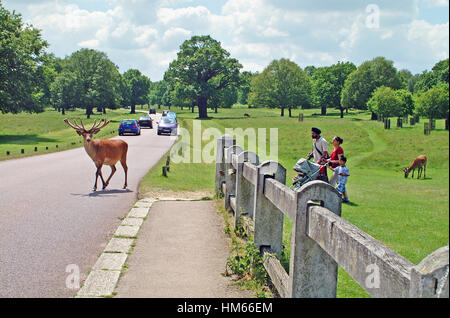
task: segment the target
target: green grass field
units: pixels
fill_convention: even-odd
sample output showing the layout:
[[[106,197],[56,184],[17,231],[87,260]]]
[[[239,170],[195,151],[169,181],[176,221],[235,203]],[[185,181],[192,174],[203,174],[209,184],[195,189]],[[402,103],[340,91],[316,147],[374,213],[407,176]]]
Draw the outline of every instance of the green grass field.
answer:
[[[82,138],[76,134],[74,130],[69,128],[62,120],[67,117],[71,121],[75,119],[78,123],[81,118],[86,127],[90,127],[95,120],[107,119],[112,122],[107,126],[98,134],[96,138],[109,138],[117,135],[118,126],[121,120],[129,118],[134,119],[138,119],[143,113],[129,114],[129,110],[122,109],[114,110],[108,110],[106,115],[99,113],[92,114],[90,120],[86,119],[84,110],[78,109],[71,111],[67,111],[65,116],[51,108],[42,113],[36,114],[22,113],[14,115],[12,114],[0,114],[0,160],[4,160],[10,158],[20,158],[26,156],[53,152],[82,146]],[[35,147],[38,147],[38,152],[33,151]],[[21,149],[24,149],[25,153],[21,155]],[[10,151],[9,157],[5,152]]]
[[[423,135],[423,121],[416,126],[384,130],[380,122],[370,121],[370,113],[351,112],[342,120],[336,111],[325,117],[315,115],[319,110],[304,110],[305,120],[299,123],[297,118],[280,117],[278,110],[262,109],[251,109],[240,107],[236,109],[221,109],[218,114],[210,113],[211,119],[202,121],[202,129],[214,127],[224,132],[226,128],[278,128],[278,160],[288,171],[288,182],[295,174],[292,169],[296,161],[312,149],[311,126],[319,126],[329,143],[336,134],[344,139],[343,146],[351,174],[347,187],[351,203],[343,206],[342,217],[346,219],[416,264],[438,248],[449,244],[449,132],[444,130],[444,121],[437,121],[437,129],[428,136]],[[63,122],[63,118],[76,119],[85,118],[82,110],[70,111],[64,116],[52,109],[40,114],[0,114],[0,160],[20,157],[82,146],[80,137]],[[141,182],[140,192],[145,193],[153,189],[160,189],[176,191],[206,191],[214,194],[215,163],[181,164],[172,163],[168,178],[161,176],[161,168],[165,163],[164,157]],[[427,175],[426,180],[404,179],[401,169],[410,165],[413,159],[422,153],[428,156]],[[338,297],[367,297],[365,291],[344,272],[340,269],[338,284]],[[125,118],[139,118],[141,114],[130,115],[128,110],[108,111],[106,118],[112,121],[96,138],[108,138],[116,135],[119,121]],[[194,120],[198,115],[175,107],[181,126],[192,132]],[[287,270],[292,224],[285,218],[284,237],[285,255],[282,261]],[[94,114],[85,126],[106,116],[100,114]],[[216,140],[212,137],[201,142],[205,145]],[[244,113],[251,114],[250,118],[243,117]],[[6,156],[6,150],[11,151],[11,156]],[[36,145],[39,149],[38,153],[33,152]],[[19,154],[24,147],[25,155]]]
[[[213,126],[224,132],[225,128],[278,128],[278,143],[279,161],[288,171],[288,182],[295,174],[292,169],[296,161],[312,149],[312,140],[310,134],[310,127],[315,126],[322,128],[322,136],[330,142],[336,134],[344,139],[343,146],[351,174],[347,188],[351,203],[343,206],[343,217],[414,263],[418,263],[430,253],[441,247],[449,244],[449,132],[444,130],[444,121],[437,121],[437,129],[429,136],[423,135],[423,122],[412,127],[394,128],[385,131],[381,122],[370,121],[370,113],[352,112],[342,120],[336,112],[324,117],[315,115],[319,110],[304,110],[305,120],[299,123],[296,118],[280,117],[278,110],[260,109],[232,109],[220,110],[218,114],[210,113],[212,119],[202,121],[202,130]],[[161,176],[161,167],[165,162],[165,158],[142,180],[140,192],[144,193],[154,188],[182,191],[204,190],[214,192],[214,164],[172,164],[168,179]],[[413,159],[424,153],[428,157],[427,178],[423,180],[404,179],[402,168],[410,165]],[[338,284],[338,297],[368,297],[365,291],[342,270],[340,270]],[[284,245],[286,249],[286,255],[282,262],[288,271],[288,265],[291,231],[292,224],[285,217]],[[193,121],[197,115],[186,111],[176,110],[182,127],[192,131]],[[251,118],[244,118],[243,113],[251,114]],[[212,139],[203,141],[203,145],[210,143]]]

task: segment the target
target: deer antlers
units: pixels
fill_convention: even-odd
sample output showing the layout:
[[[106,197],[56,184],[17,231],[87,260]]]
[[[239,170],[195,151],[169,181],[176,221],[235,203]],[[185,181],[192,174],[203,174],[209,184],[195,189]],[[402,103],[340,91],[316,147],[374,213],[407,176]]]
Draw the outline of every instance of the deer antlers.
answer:
[[[102,126],[100,121],[98,124],[96,120],[95,119],[93,126],[88,131],[84,126],[82,121],[80,118],[81,127],[77,124],[76,120],[72,121],[75,123],[73,124],[71,124],[67,118],[63,120],[65,121],[64,122],[72,128],[76,130],[76,131],[80,133],[84,132],[92,134],[96,134],[107,125],[111,122],[108,120],[104,120],[104,122]]]

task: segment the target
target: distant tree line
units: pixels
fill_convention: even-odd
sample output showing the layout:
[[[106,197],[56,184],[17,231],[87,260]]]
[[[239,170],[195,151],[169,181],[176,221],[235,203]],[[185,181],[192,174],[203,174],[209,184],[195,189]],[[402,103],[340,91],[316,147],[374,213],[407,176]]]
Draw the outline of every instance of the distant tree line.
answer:
[[[89,49],[82,49],[63,59],[45,52],[48,43],[42,39],[40,31],[22,23],[20,14],[4,9],[0,1],[0,109],[2,113],[10,112],[15,113],[23,111],[38,112],[50,105],[62,112],[77,107],[85,109],[88,117],[95,111],[106,113],[107,108],[129,107],[134,114],[136,105],[147,104],[168,107],[172,106],[189,107],[193,113],[197,107],[200,119],[208,118],[208,109],[217,112],[219,108],[229,108],[236,103],[244,104],[251,108],[258,107],[279,108],[283,117],[287,110],[290,117],[294,108],[318,108],[324,117],[330,109],[338,109],[342,118],[349,109],[367,110],[372,112],[372,119],[379,117],[399,117],[416,114],[433,119],[449,117],[449,59],[440,61],[429,71],[414,75],[408,70],[397,70],[391,61],[383,57],[377,57],[358,66],[350,62],[342,62],[322,67],[308,66],[303,69],[288,59],[274,60],[260,73],[241,71],[242,65],[225,50],[218,41],[208,36],[194,36],[182,44],[175,60],[171,62],[161,81],[153,82],[138,70],[132,69],[122,74],[105,53]]]
[[[20,14],[6,10],[0,1],[0,109],[2,113],[18,113],[23,111],[34,112],[42,112],[45,107],[52,106],[64,115],[66,110],[78,107],[86,110],[87,118],[95,111],[106,113],[106,108],[113,109],[123,106],[129,106],[134,114],[136,105],[147,104],[151,84],[150,79],[143,75],[137,70],[129,70],[123,74],[119,73],[118,67],[110,60],[105,53],[90,49],[82,49],[63,59],[54,56],[44,51],[48,46],[47,42],[43,40],[40,31],[23,23]]]

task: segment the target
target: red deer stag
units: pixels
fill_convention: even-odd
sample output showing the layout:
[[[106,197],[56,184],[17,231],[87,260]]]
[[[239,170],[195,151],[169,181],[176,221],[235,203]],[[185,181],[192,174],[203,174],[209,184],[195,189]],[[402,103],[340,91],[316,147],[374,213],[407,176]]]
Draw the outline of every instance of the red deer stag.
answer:
[[[103,190],[108,186],[110,180],[116,171],[116,162],[120,161],[125,173],[125,183],[123,189],[127,189],[127,172],[128,168],[126,162],[128,144],[122,140],[93,140],[93,135],[97,134],[101,129],[108,125],[110,121],[106,120],[104,122],[100,127],[101,121],[97,124],[95,120],[91,129],[86,130],[82,122],[80,127],[74,119],[74,123],[72,125],[67,118],[63,121],[76,131],[84,140],[84,147],[87,153],[94,162],[97,168],[95,182],[93,190],[97,191],[97,185],[98,175],[101,179],[103,184]],[[105,183],[101,170],[103,165],[109,165],[112,170],[111,174]]]
[[[423,169],[424,176],[424,180],[425,178],[427,158],[425,155],[421,155],[414,160],[412,164],[409,168],[405,168],[403,169],[405,178],[408,178],[408,176],[411,170],[413,171],[412,176],[413,179],[414,177],[414,172],[417,167],[418,171],[418,180],[420,177]]]

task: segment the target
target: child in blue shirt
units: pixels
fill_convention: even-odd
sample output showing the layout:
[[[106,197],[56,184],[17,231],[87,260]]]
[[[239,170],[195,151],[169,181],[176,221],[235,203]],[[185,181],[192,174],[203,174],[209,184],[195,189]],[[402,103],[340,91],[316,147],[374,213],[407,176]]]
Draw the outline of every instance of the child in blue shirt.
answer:
[[[344,198],[343,203],[348,203],[349,202],[346,187],[347,180],[350,175],[348,167],[346,165],[347,160],[346,157],[342,156],[341,157],[339,161],[339,166],[335,168],[328,166],[331,170],[335,171],[338,175],[338,184],[336,188],[336,190],[343,194]]]

